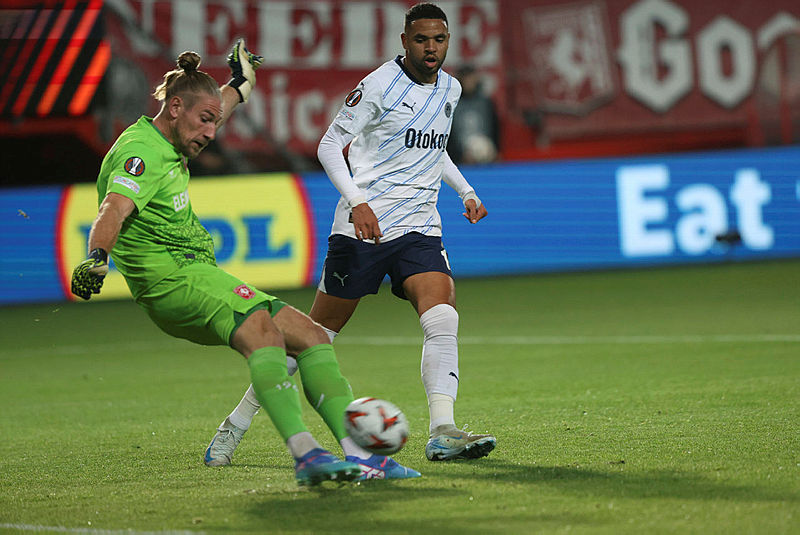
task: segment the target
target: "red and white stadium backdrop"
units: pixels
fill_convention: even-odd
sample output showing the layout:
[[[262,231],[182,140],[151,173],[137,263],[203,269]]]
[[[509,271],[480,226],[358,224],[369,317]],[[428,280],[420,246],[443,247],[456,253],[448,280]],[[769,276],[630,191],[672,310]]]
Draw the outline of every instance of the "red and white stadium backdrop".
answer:
[[[506,79],[510,110],[538,111],[545,128],[539,137],[548,140],[586,140],[602,145],[603,138],[627,138],[631,149],[664,150],[682,148],[800,141],[800,2],[789,0],[754,1],[595,0],[571,2],[509,0],[502,2],[503,12],[516,14],[502,19],[506,38]],[[506,148],[508,153],[525,148],[514,146],[512,137]],[[512,114],[504,118],[513,123],[518,116]]]
[[[155,102],[142,104],[142,97],[174,63],[174,59],[182,50],[196,50],[203,58],[202,68],[221,80],[230,74],[224,59],[236,37],[244,36],[248,46],[266,59],[257,74],[257,87],[245,109],[238,111],[224,131],[227,144],[247,149],[270,149],[273,143],[286,145],[291,151],[315,156],[317,143],[347,95],[363,77],[383,62],[403,53],[400,39],[406,10],[414,2],[352,1],[208,1],[186,0],[164,1],[117,1],[106,3],[109,8],[107,23],[114,57],[120,61],[111,65],[111,94],[117,104],[120,126],[131,121],[138,104],[149,105],[152,113],[157,109]],[[462,3],[449,1],[439,3],[451,18],[452,37],[447,63],[450,68],[467,62],[477,65],[495,80],[500,80],[504,69],[500,20],[500,4],[492,1]]]
[[[438,2],[450,18],[451,40],[446,66],[451,72],[468,62],[482,72],[500,113],[503,130],[501,149],[506,158],[657,151],[797,141],[800,137],[800,8],[798,0],[740,1],[638,0],[484,0]],[[114,52],[108,75],[117,129],[126,126],[143,109],[156,110],[156,102],[142,102],[182,50],[193,49],[202,55],[204,69],[223,81],[228,73],[224,59],[234,38],[244,35],[250,48],[265,56],[252,99],[225,129],[225,142],[240,149],[272,151],[281,144],[297,154],[314,155],[317,143],[347,93],[374,67],[402,52],[400,38],[405,10],[414,2],[343,0],[305,2],[237,0],[176,0],[170,1],[106,0],[108,39]]]

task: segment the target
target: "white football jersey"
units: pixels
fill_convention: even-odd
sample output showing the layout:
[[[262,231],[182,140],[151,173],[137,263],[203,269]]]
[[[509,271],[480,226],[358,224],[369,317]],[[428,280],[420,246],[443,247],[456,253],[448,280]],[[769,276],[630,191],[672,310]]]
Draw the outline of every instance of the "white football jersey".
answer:
[[[368,74],[347,97],[343,106],[334,120],[335,124],[355,136],[350,146],[348,159],[353,179],[362,192],[378,220],[383,236],[380,241],[388,241],[413,231],[427,235],[441,236],[441,219],[436,207],[443,173],[443,159],[455,109],[461,94],[460,82],[441,69],[434,84],[422,84],[411,78],[399,56]],[[337,205],[331,233],[355,237],[348,204],[342,197]]]

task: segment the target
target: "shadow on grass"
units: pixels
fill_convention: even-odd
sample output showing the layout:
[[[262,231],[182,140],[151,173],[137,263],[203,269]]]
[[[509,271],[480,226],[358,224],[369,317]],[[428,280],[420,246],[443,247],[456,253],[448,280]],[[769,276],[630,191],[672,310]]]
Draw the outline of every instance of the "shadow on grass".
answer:
[[[433,529],[456,530],[466,533],[479,533],[491,530],[492,522],[507,529],[531,525],[546,527],[550,525],[598,525],[610,521],[608,517],[590,512],[580,507],[547,511],[532,508],[523,511],[517,510],[510,516],[501,514],[502,504],[484,508],[467,509],[454,517],[448,514],[446,504],[460,503],[474,494],[478,500],[482,492],[496,494],[508,485],[514,501],[529,485],[531,494],[572,495],[580,504],[630,499],[635,500],[676,499],[697,502],[720,500],[745,503],[762,502],[799,502],[798,494],[764,486],[733,485],[686,472],[662,471],[627,471],[624,465],[616,465],[607,471],[569,466],[526,466],[493,459],[483,459],[478,461],[458,462],[452,468],[427,477],[425,487],[414,481],[370,481],[357,485],[338,486],[330,482],[317,487],[259,497],[257,504],[247,508],[251,521],[275,531],[305,531],[317,533],[343,530],[361,532],[429,532]],[[430,512],[437,502],[445,508],[442,517],[431,517]],[[398,519],[397,510],[412,511]],[[413,515],[414,508],[421,508],[419,518]]]
[[[521,465],[495,459],[481,459],[471,465],[481,469],[463,473],[450,472],[439,475],[446,481],[465,480],[473,482],[486,480],[501,484],[508,483],[538,485],[556,489],[562,492],[572,492],[579,496],[602,498],[670,498],[688,500],[722,500],[748,502],[800,502],[800,497],[797,493],[766,486],[730,484],[724,481],[714,481],[702,476],[688,472],[627,469],[623,464],[616,465],[607,472],[576,466],[533,466]]]
[[[358,485],[331,486],[327,483],[321,486],[292,493],[273,494],[247,509],[250,525],[261,526],[264,532],[291,533],[445,533],[478,534],[494,532],[500,527],[501,532],[518,533],[527,532],[529,526],[599,525],[606,521],[591,513],[572,511],[547,513],[536,510],[521,511],[517,509],[512,516],[502,511],[503,507],[479,508],[451,509],[452,503],[467,504],[472,491],[467,488],[421,487],[410,481],[369,481]],[[217,526],[203,525],[214,532]]]
[[[357,533],[374,530],[380,524],[390,532],[405,531],[409,525],[398,518],[381,516],[380,511],[388,503],[404,508],[403,502],[411,502],[421,499],[433,501],[460,493],[444,489],[419,488],[405,482],[383,481],[369,482],[339,485],[331,482],[314,487],[300,488],[293,492],[281,492],[259,497],[256,504],[250,506],[246,511],[250,516],[249,522],[264,526],[264,532],[295,532],[320,533],[341,531]],[[213,530],[215,526],[203,526]]]

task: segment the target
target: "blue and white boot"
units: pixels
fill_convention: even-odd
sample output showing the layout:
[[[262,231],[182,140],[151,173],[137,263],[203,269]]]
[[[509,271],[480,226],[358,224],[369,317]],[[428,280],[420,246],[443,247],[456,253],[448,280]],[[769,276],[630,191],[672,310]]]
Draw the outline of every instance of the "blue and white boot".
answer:
[[[357,464],[361,469],[361,476],[357,479],[361,480],[374,479],[404,479],[421,477],[421,474],[415,470],[401,465],[389,457],[374,454],[365,459],[354,456],[347,456],[346,460]]]
[[[220,426],[205,452],[204,459],[205,464],[212,467],[229,465],[231,463],[234,451],[240,442],[246,431],[232,424],[228,417]]]
[[[335,481],[340,482],[353,481],[361,477],[361,469],[357,464],[341,460],[329,452],[321,448],[315,448],[300,458],[296,458],[295,470],[298,484],[302,486],[313,486],[326,481]]]
[[[489,454],[496,446],[496,438],[489,434],[474,434],[457,428],[453,425],[444,425],[436,428],[430,437],[425,449],[427,459],[431,461],[442,461],[458,459],[474,459],[483,457]]]

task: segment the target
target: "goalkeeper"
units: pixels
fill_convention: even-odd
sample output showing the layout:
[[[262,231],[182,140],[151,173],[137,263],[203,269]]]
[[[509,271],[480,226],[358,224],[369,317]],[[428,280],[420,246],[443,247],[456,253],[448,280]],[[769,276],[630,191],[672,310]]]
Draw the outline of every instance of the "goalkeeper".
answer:
[[[238,104],[247,100],[255,82],[255,69],[263,59],[247,51],[243,41],[238,40],[228,58],[233,77],[222,89],[207,73],[197,70],[201,57],[194,52],[184,52],[177,58],[178,69],[168,72],[153,94],[163,105],[155,118],[142,117],[122,133],[103,160],[97,182],[99,209],[89,236],[89,257],[75,268],[72,278],[72,292],[85,300],[100,291],[111,253],[134,298],[156,324],[168,334],[204,345],[228,345],[246,357],[256,395],[295,458],[295,474],[299,485],[315,484],[327,480],[353,480],[362,476],[358,463],[340,459],[321,448],[302,422],[299,390],[287,371],[286,354],[296,355],[306,396],[340,442],[351,442],[343,426],[344,408],[354,399],[349,385],[340,372],[333,348],[322,328],[305,315],[275,297],[259,291],[216,266],[212,239],[193,212],[188,193],[189,172],[186,161],[199,155]],[[370,456],[361,449],[349,453]]]

